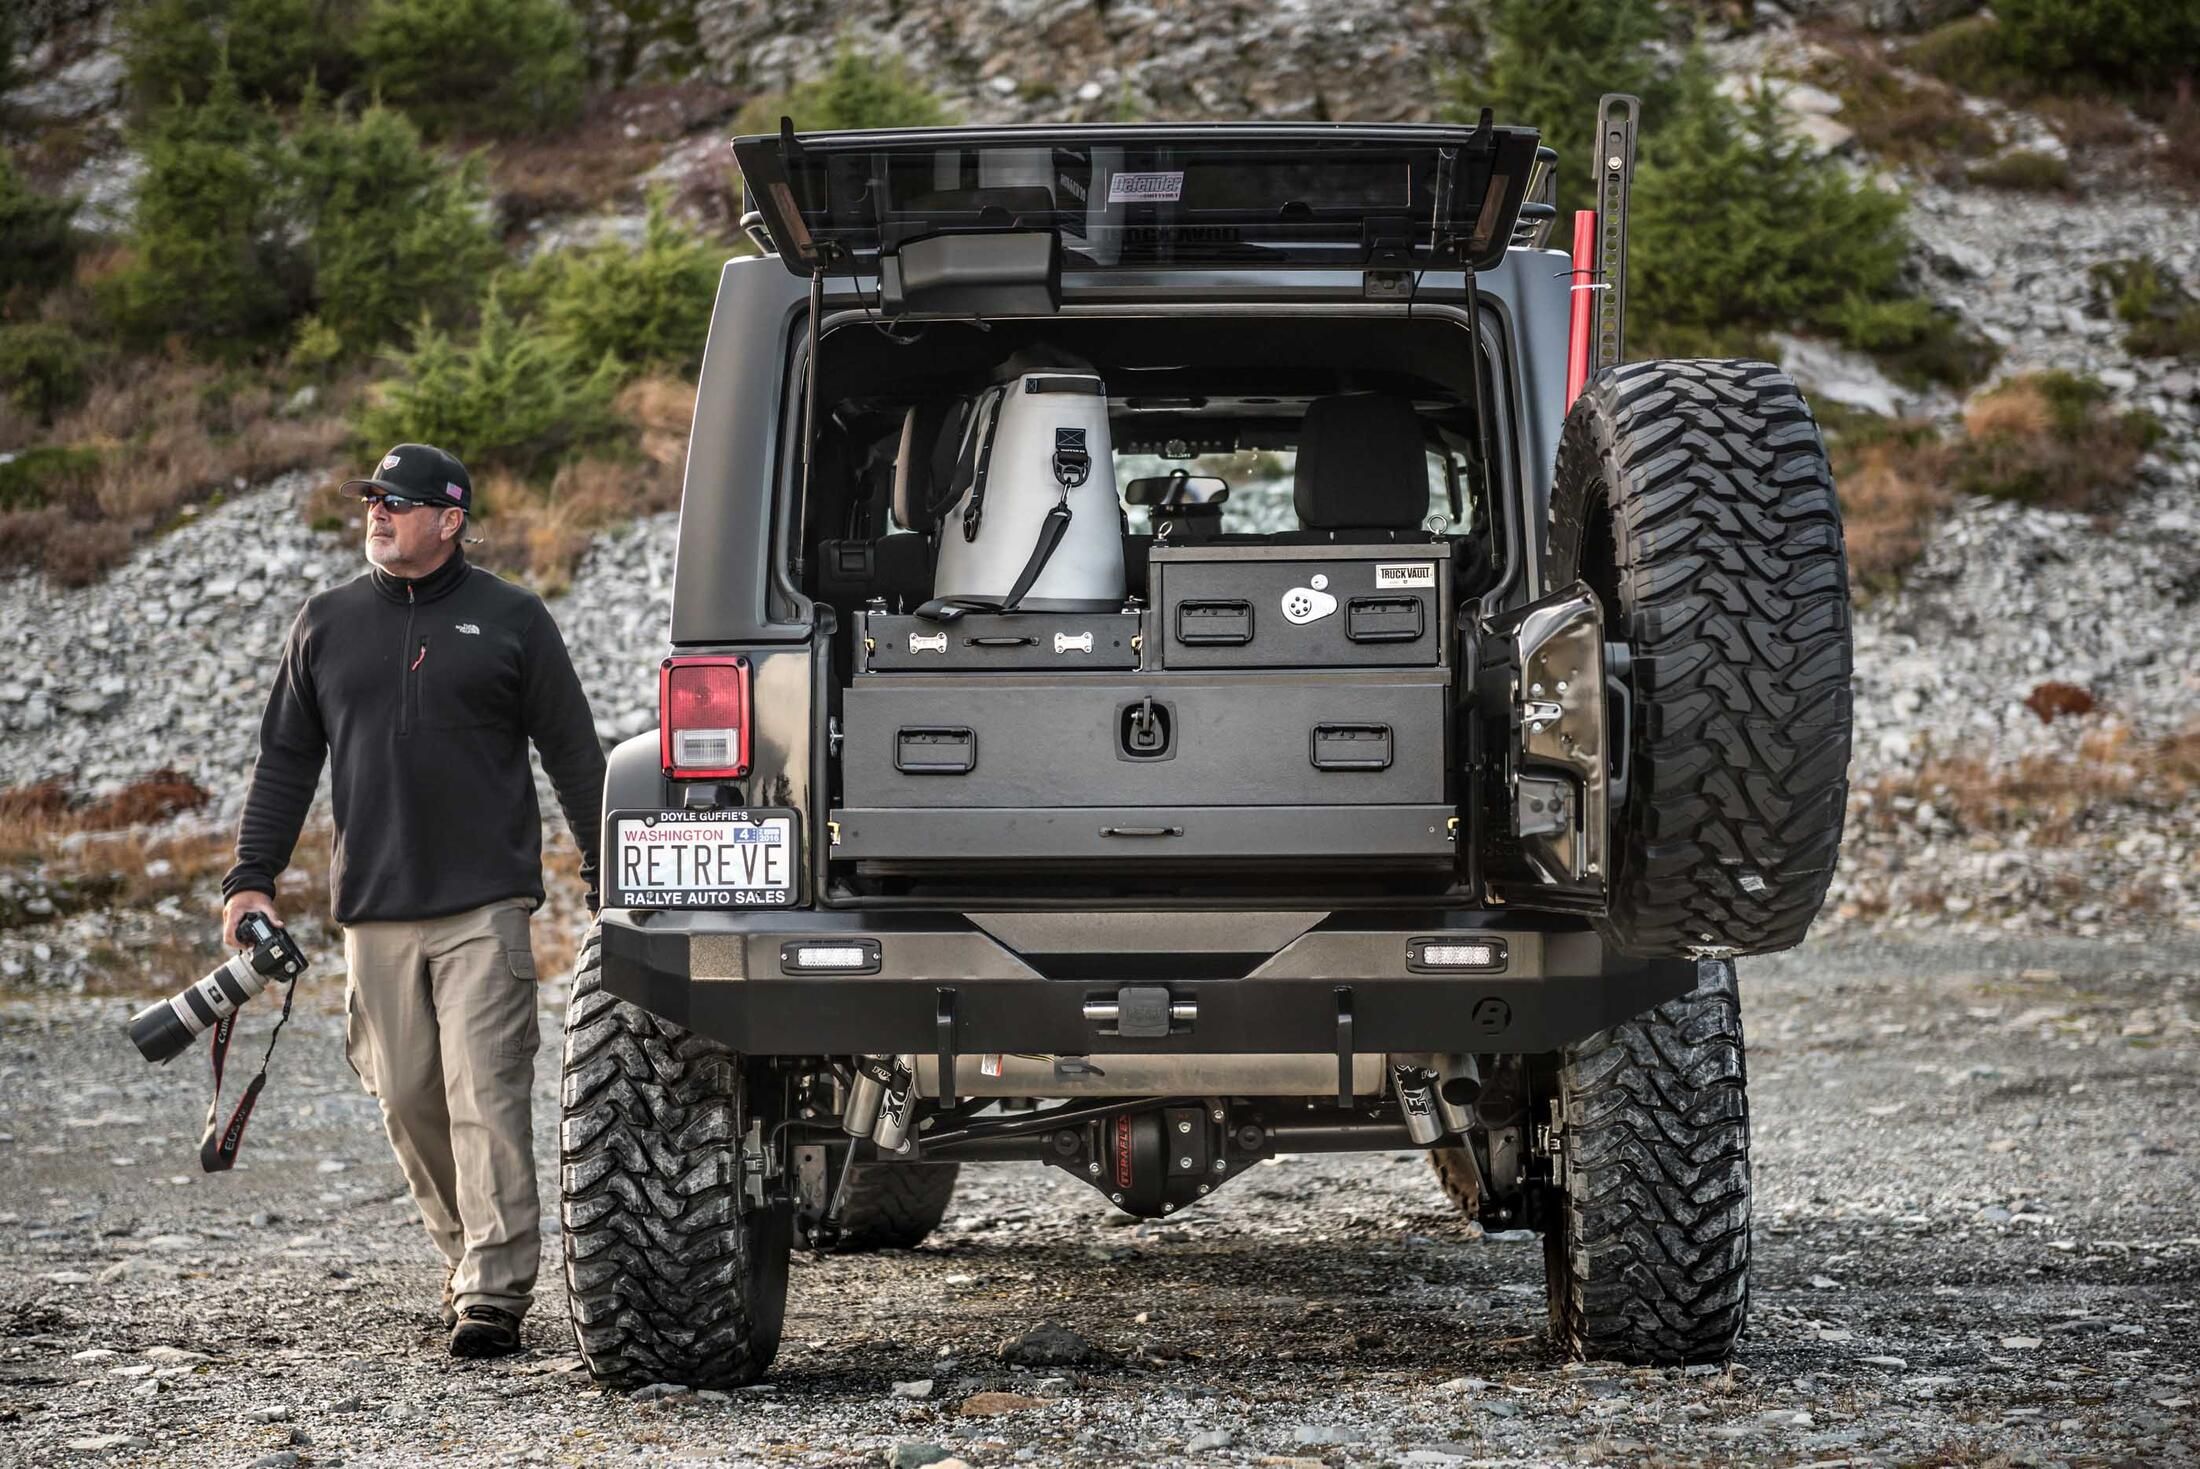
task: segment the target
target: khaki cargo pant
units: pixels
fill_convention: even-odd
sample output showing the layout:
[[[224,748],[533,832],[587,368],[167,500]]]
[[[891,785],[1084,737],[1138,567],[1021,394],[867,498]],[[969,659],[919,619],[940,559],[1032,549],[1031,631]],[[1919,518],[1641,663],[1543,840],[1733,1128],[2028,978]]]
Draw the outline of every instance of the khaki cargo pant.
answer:
[[[347,1054],[369,1093],[380,1101],[388,1135],[430,1237],[453,1270],[451,1289],[458,1309],[486,1304],[520,1315],[528,1308],[540,1261],[539,1209],[532,1143],[531,1093],[538,1032],[536,975],[529,937],[530,899],[518,898],[427,921],[363,923],[345,929]]]

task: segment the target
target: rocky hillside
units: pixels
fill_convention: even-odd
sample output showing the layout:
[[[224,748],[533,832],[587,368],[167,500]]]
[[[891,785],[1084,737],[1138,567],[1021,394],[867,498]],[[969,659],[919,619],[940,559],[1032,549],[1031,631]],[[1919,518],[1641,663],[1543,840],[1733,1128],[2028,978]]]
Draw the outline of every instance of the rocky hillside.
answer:
[[[2200,925],[2200,384],[2194,360],[2134,353],[2092,271],[2107,261],[2149,256],[2176,278],[2200,282],[2193,196],[2164,191],[2140,159],[2163,139],[2135,118],[2119,145],[2073,149],[2048,114],[1981,97],[1960,99],[1988,155],[2015,149],[2066,159],[2070,187],[2019,193],[1871,152],[1871,122],[1837,83],[1877,26],[1919,24],[1967,7],[1919,0],[1827,7],[1800,2],[1713,46],[1738,91],[1770,78],[1817,79],[1786,98],[1818,144],[1908,189],[1915,279],[2001,348],[1998,380],[2049,369],[2088,377],[2160,426],[2110,512],[2059,510],[1959,494],[1922,528],[1922,550],[1902,574],[1860,593],[1853,829],[1828,922],[2133,936]],[[1439,79],[1478,33],[1475,7],[1422,0],[1386,7],[1308,0],[1263,7],[1154,3],[757,5],[747,0],[696,0],[691,27],[647,24],[606,0],[589,13],[600,62],[642,83],[697,72],[744,95],[814,76],[840,43],[904,57],[970,121],[1127,116],[1427,117]],[[357,569],[353,545],[307,527],[297,507],[321,476],[309,472],[250,487],[144,544],[103,584],[61,592],[33,571],[0,579],[0,788],[59,776],[80,793],[112,791],[162,765],[185,771],[214,797],[179,825],[218,828],[233,817],[273,651],[302,596]],[[661,515],[602,535],[555,607],[609,740],[651,727],[674,522]],[[10,104],[95,127],[115,82],[100,5],[83,0],[47,30]],[[1828,417],[1884,414],[1957,428],[1966,395],[1903,385],[1867,359],[1810,338],[1775,344]],[[41,923],[0,925],[4,973],[82,984],[90,971],[67,960],[111,936],[117,919],[92,905],[42,899],[36,870],[0,876],[0,905],[26,892]],[[716,133],[706,127],[657,143],[646,172],[709,167]],[[577,238],[631,233],[636,219],[620,204],[548,226]],[[78,169],[95,194],[131,168],[110,137]],[[172,928],[197,932],[206,886],[169,900]]]

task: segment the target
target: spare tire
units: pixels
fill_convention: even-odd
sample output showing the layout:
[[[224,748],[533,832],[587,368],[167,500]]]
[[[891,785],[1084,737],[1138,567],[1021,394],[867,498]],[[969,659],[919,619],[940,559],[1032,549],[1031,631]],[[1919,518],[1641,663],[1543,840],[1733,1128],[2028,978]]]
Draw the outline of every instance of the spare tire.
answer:
[[[1554,586],[1583,580],[1602,600],[1607,637],[1629,645],[1633,722],[1626,801],[1615,809],[1605,938],[1623,952],[1652,958],[1770,953],[1799,943],[1825,899],[1843,830],[1851,733],[1851,623],[1840,513],[1822,437],[1794,381],[1774,365],[1748,361],[1648,361],[1600,374],[1578,397],[1563,426],[1553,492],[1549,548]]]

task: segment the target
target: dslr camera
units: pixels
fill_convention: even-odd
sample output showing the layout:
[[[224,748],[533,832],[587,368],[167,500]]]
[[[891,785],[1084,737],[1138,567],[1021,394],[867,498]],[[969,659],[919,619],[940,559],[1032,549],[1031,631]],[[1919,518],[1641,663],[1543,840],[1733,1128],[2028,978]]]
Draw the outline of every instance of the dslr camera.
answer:
[[[136,1015],[128,1025],[129,1036],[148,1062],[165,1063],[181,1053],[200,1035],[229,1016],[273,982],[297,978],[306,969],[306,959],[286,930],[270,922],[262,913],[247,913],[238,924],[239,937],[252,945],[170,999],[154,1002]]]

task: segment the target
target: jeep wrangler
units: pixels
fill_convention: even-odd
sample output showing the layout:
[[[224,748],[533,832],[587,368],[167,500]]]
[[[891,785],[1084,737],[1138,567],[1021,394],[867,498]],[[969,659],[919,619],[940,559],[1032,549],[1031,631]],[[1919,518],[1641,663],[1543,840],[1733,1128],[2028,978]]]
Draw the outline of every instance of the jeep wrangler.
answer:
[[[1722,1360],[1744,1325],[1750,1246],[1749,1134],[1734,959],[1796,945],[1823,903],[1841,835],[1849,744],[1851,636],[1842,532],[1821,433],[1791,379],[1760,361],[1622,361],[1626,195],[1633,164],[1633,99],[1605,99],[1595,193],[1567,251],[1548,247],[1556,158],[1531,129],[1495,125],[1193,125],[961,128],[738,138],[759,255],[724,266],[701,370],[684,484],[659,729],[613,751],[603,807],[603,910],[584,942],[566,1029],[561,1134],[565,1271],[581,1355],[600,1379],[738,1385],[765,1372],[780,1341],[791,1251],[912,1247],[940,1223],[966,1159],[1057,1167],[1138,1217],[1188,1209],[1277,1153],[1422,1150],[1467,1218],[1543,1235],[1553,1339],[1567,1353],[1664,1365]]]

